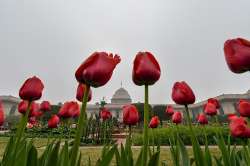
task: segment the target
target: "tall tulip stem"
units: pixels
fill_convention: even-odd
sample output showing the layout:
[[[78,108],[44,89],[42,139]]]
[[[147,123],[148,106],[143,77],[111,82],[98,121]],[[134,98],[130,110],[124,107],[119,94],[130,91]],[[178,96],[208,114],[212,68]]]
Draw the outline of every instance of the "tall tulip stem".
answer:
[[[77,132],[76,133],[75,140],[73,146],[71,150],[71,166],[75,166],[77,162],[76,160],[77,160],[78,153],[80,144],[80,140],[85,131],[86,125],[87,124],[86,117],[87,117],[86,112],[86,108],[88,99],[88,95],[90,90],[90,86],[88,85],[86,85],[86,90],[85,90],[83,99],[82,104],[80,116],[78,120]]]
[[[191,132],[192,130],[192,124],[189,111],[188,109],[188,105],[185,105],[185,109],[188,121],[188,125],[189,125]]]
[[[149,114],[148,99],[148,85],[145,85],[145,94],[144,109],[144,130],[143,135],[144,133],[143,140],[144,145],[143,148],[142,163],[143,166],[145,166],[147,164],[148,146],[148,128]]]
[[[22,116],[21,123],[20,121],[19,125],[16,135],[16,144],[18,144],[21,139],[21,138],[23,134],[28,121],[28,117],[30,112],[31,103],[33,103],[29,101],[28,103],[28,107],[24,116]]]

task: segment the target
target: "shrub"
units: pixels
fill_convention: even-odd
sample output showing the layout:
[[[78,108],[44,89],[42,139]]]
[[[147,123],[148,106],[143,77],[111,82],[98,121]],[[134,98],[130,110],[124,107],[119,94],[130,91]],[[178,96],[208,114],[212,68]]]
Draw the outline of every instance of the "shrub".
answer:
[[[177,129],[176,127],[172,125],[171,127],[171,125],[166,128],[159,128],[151,130],[150,129],[149,137],[149,141],[152,146],[153,142],[153,139],[157,140],[158,143],[159,141],[161,145],[170,145],[170,141],[169,143],[170,138],[172,138],[178,133],[182,140],[185,145],[191,145],[190,132],[190,131],[188,127],[189,126],[179,125]],[[225,141],[227,141],[229,136],[230,136],[228,126],[193,126],[193,128],[195,135],[198,140],[200,145],[204,145],[205,143],[205,133],[206,133],[209,145],[216,145],[215,139],[214,138],[216,134],[216,131],[220,131],[222,134]],[[142,145],[143,143],[143,135],[140,133],[134,133],[133,136],[132,141],[134,145]],[[242,142],[247,141],[237,138],[232,138],[231,136],[231,144],[242,144]]]

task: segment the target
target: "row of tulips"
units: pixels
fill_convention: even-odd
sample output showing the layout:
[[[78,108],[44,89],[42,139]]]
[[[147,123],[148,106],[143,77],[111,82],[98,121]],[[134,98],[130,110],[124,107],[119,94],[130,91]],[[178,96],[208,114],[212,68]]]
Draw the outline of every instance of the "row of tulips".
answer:
[[[56,162],[55,166],[60,164],[73,166],[80,165],[81,155],[79,152],[80,139],[85,132],[87,122],[86,109],[87,103],[91,98],[91,87],[97,88],[103,86],[109,81],[116,66],[120,61],[119,55],[108,54],[104,52],[95,52],[83,62],[75,72],[75,77],[79,84],[79,89],[83,89],[80,97],[76,97],[83,103],[79,112],[79,106],[73,102],[66,102],[59,111],[58,115],[62,117],[70,117],[79,116],[77,126],[77,130],[72,148],[68,151],[68,144],[66,140],[60,154],[58,152],[61,143],[49,144],[44,153],[40,159],[41,163]],[[158,165],[159,161],[160,148],[159,145],[156,152],[150,150],[148,144],[148,139],[149,127],[156,128],[159,123],[158,117],[153,117],[149,123],[149,86],[153,85],[159,80],[161,73],[160,66],[151,52],[139,52],[135,57],[133,66],[132,79],[135,84],[139,86],[144,86],[145,95],[144,108],[144,124],[143,135],[144,144],[137,161],[133,164],[133,156],[131,148],[130,134],[125,147],[121,146],[121,152],[118,151],[116,145],[111,148],[104,146],[102,157],[98,160],[97,165],[109,165],[115,152],[116,156],[117,165]],[[36,161],[37,155],[35,155],[36,151],[32,145],[26,144],[23,138],[23,133],[29,116],[32,116],[33,106],[33,102],[41,98],[44,86],[41,80],[36,76],[25,81],[19,92],[20,98],[27,102],[27,108],[21,121],[15,137],[11,138],[2,161],[2,165],[16,165],[14,161],[19,161],[20,154],[24,154],[31,153],[32,157],[28,156],[23,156],[24,165],[28,163],[27,157],[34,159],[34,163],[40,165]],[[185,112],[189,127],[193,146],[194,157],[194,161],[197,166],[211,164],[211,156],[207,144],[204,153],[199,145],[192,128],[192,124],[188,105],[195,103],[195,96],[191,88],[186,82],[176,82],[173,87],[172,96],[173,101],[177,104],[185,106]],[[234,39],[226,42],[224,48],[226,60],[230,69],[236,73],[241,73],[250,70],[250,42],[244,39]],[[232,135],[243,137],[248,137],[249,129],[245,120],[241,117],[233,117],[230,124]],[[171,148],[172,153],[177,159],[174,163],[178,163],[179,150],[181,152],[182,160],[184,165],[191,165],[187,152],[180,138],[177,133]],[[138,114],[133,106],[124,106],[124,122],[131,130],[131,125],[134,125],[138,119]],[[204,107],[205,113],[210,116],[214,115],[219,106],[214,100],[209,100]],[[225,165],[230,165],[228,152],[231,152],[229,147],[227,151],[222,151],[222,163]],[[182,117],[180,112],[174,112],[172,116],[173,122],[177,124],[181,122]],[[59,122],[57,115],[53,115],[49,122],[51,127],[56,126]],[[220,132],[216,135],[218,143],[219,149],[225,149],[225,143],[220,138]],[[199,117],[204,124],[205,115],[201,114]],[[111,117],[105,109],[102,113],[107,117]],[[249,155],[244,158],[236,158],[239,160],[250,159]],[[57,161],[52,155],[58,154]],[[24,149],[20,152],[19,148]],[[55,159],[52,162],[51,158]],[[235,135],[234,131],[237,131]]]

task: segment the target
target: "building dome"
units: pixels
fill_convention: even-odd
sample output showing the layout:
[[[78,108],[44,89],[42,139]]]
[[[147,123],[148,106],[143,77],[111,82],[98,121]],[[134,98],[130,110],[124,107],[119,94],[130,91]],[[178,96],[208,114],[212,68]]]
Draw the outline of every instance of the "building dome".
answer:
[[[118,89],[114,94],[111,100],[111,103],[114,104],[124,104],[131,103],[132,101],[130,96],[127,90],[121,87],[121,88]]]

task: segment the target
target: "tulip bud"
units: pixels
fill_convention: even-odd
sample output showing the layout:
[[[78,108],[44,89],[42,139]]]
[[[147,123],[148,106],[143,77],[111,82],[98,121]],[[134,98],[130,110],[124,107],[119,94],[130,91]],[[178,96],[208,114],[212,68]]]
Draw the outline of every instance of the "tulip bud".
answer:
[[[24,115],[25,115],[26,111],[27,111],[29,102],[24,100],[22,101],[18,104],[18,112]],[[34,100],[31,104],[29,109],[30,109],[29,113],[29,117],[36,116],[36,112],[39,111],[39,104],[34,102]]]
[[[60,109],[58,115],[63,118],[70,118],[75,117],[79,114],[80,110],[80,108],[77,102],[71,101],[69,102],[65,102],[61,108]]]
[[[197,118],[198,123],[202,124],[205,125],[203,124],[208,124],[208,122],[207,118],[205,114],[202,113],[198,115]]]
[[[195,101],[195,96],[192,90],[186,82],[182,81],[183,82],[176,82],[173,87],[172,92],[172,98],[174,102],[178,104],[183,105],[193,104]]]
[[[49,101],[43,101],[40,105],[40,110],[45,111],[43,112],[50,111],[51,111],[51,105]]]
[[[248,128],[246,120],[242,117],[237,117],[239,118],[236,118],[231,121],[229,126],[231,134],[233,137],[244,138],[250,138],[249,132],[250,128]]]
[[[156,116],[152,117],[150,122],[149,125],[150,128],[157,128],[160,122],[159,118],[157,117],[159,116]]]
[[[235,73],[242,73],[250,70],[250,41],[241,38],[237,38],[235,39],[227,40],[224,45],[224,49],[225,57],[227,64],[230,70]]]
[[[149,52],[138,52],[134,61],[133,71],[132,75],[133,81],[135,84],[140,86],[143,85],[152,85],[157,81],[159,80],[161,73],[160,67],[157,61],[153,55]]]
[[[56,115],[54,115],[49,119],[48,124],[48,128],[57,128],[58,125],[60,121],[59,117]]]
[[[106,109],[105,107],[101,109],[100,115],[103,120],[104,121],[110,119],[112,116],[110,112],[107,108]]]
[[[172,122],[176,124],[180,124],[182,121],[182,114],[181,113],[177,111],[176,113],[175,111],[172,117]]]
[[[215,105],[212,103],[209,103],[205,104],[204,108],[204,112],[208,115],[213,116],[217,114],[217,110]]]
[[[124,106],[123,107],[123,123],[127,125],[136,125],[137,122],[138,124],[139,118],[139,114],[136,107],[133,105],[126,105]]]
[[[169,105],[168,107],[167,105],[166,111],[165,111],[167,116],[171,117],[174,113],[174,111],[173,107]]]
[[[229,114],[228,113],[227,118],[230,123],[233,119],[237,118],[239,117],[235,114]]]
[[[77,90],[76,97],[76,99],[80,102],[84,101],[83,100],[84,94],[85,93],[86,85],[84,84],[79,83]],[[88,100],[89,102],[92,98],[92,92],[90,88],[88,96]]]
[[[207,102],[210,103],[214,104],[216,107],[216,109],[220,109],[220,105],[218,100],[214,98],[209,98]]]
[[[95,52],[82,63],[75,73],[75,76],[78,82],[80,83],[89,85],[93,87],[99,87],[104,85],[109,81],[116,66],[120,61],[120,57],[117,55],[113,56],[113,54],[108,54],[105,52]]]
[[[250,102],[244,100],[240,100],[238,106],[238,110],[241,116],[244,117],[250,117]]]
[[[34,77],[27,79],[22,86],[19,91],[19,95],[21,99],[29,101],[37,100],[41,98],[43,89],[44,89],[44,86],[41,80],[38,78],[34,76]]]

